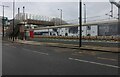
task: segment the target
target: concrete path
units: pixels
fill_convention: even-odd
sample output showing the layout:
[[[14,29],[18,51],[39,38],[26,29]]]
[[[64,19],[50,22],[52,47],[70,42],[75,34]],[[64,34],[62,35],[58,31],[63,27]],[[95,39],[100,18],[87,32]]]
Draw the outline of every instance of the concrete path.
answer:
[[[108,51],[106,52],[112,52],[116,53],[120,52],[120,47],[107,47],[95,46],[85,45],[81,45],[83,46],[79,48],[79,46],[78,45],[70,44],[59,43],[55,43],[41,42],[32,41],[20,40],[15,40],[15,42],[26,44],[40,45],[42,44],[43,46],[43,44],[46,45],[59,47],[63,47],[67,48],[78,49],[89,50],[102,51],[106,51],[104,52]]]

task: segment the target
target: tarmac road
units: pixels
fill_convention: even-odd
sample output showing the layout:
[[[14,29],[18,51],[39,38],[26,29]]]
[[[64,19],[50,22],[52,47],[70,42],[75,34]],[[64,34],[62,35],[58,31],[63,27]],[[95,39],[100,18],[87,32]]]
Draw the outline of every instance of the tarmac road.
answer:
[[[118,65],[118,54],[116,53],[103,52],[93,51],[87,51],[83,50],[71,49],[65,48],[51,47],[44,45],[38,45],[40,46],[32,45],[22,44],[16,43],[12,43],[7,41],[3,41],[2,50],[2,66],[3,64],[2,73],[4,75],[118,75],[118,69],[120,68]]]

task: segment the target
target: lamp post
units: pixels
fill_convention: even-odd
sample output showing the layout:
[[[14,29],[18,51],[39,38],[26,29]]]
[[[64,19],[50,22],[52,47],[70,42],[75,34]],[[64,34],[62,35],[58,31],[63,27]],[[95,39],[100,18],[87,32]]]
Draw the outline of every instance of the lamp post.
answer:
[[[3,12],[2,23],[2,34],[3,32],[2,37],[4,37],[4,9],[5,7],[9,7],[10,6],[0,5],[1,6],[3,7]]]
[[[60,25],[62,25],[62,9],[57,9],[60,10]],[[59,35],[60,33],[60,28],[58,29],[59,31]]]
[[[87,16],[86,11],[86,4],[84,2],[84,23],[88,22],[87,21],[86,14]],[[87,26],[87,29],[88,29],[89,26]],[[87,34],[87,30],[86,31],[86,36]]]
[[[82,0],[80,0],[79,3],[79,47],[83,46],[82,45]]]
[[[111,2],[111,12],[110,10],[111,14],[112,15],[110,15],[112,19],[113,15],[113,4]]]
[[[62,9],[57,9],[60,10],[60,17],[61,21],[60,19],[60,25],[62,25]]]
[[[24,30],[24,37],[26,41],[26,34],[25,23],[25,6],[23,6],[23,18]]]
[[[20,20],[20,8],[18,8],[18,20]]]
[[[14,21],[15,9],[15,0],[13,0],[13,42],[14,40]]]
[[[25,6],[23,6],[23,22],[25,19]]]
[[[84,23],[86,23],[86,4],[84,2]]]

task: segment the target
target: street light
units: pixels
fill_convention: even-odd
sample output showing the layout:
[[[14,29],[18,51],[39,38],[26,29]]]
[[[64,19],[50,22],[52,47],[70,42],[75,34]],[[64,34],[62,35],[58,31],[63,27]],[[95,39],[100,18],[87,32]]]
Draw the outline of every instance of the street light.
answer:
[[[23,16],[24,28],[24,37],[26,41],[26,33],[25,22],[25,6],[23,6]]]
[[[14,21],[15,9],[15,0],[13,0],[13,42],[14,40]]]
[[[18,8],[18,20],[20,20],[20,8]]]
[[[60,19],[60,25],[62,25],[62,9],[57,9],[60,10],[60,17],[61,21]]]
[[[111,8],[110,12],[111,14],[110,16],[112,19],[113,15],[113,2],[112,4],[113,0],[111,3]]]
[[[86,23],[86,4],[84,4],[84,23]]]
[[[3,32],[2,37],[4,37],[4,7],[8,7],[10,6],[0,5],[1,6],[3,7],[3,12],[2,23],[3,27],[2,25],[2,34]]]
[[[82,45],[82,0],[80,0],[79,5],[79,47],[83,46]]]
[[[60,10],[60,25],[62,25],[62,9],[57,9]],[[60,32],[60,27],[59,29],[59,34]]]

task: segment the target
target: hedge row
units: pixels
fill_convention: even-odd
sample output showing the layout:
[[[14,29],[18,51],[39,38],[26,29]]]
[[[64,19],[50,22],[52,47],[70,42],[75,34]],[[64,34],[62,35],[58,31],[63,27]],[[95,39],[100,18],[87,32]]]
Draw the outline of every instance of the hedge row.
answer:
[[[120,41],[120,36],[82,36],[82,39],[85,40],[100,40],[113,41]],[[73,36],[75,37],[69,36],[44,36],[38,35],[34,35],[34,38],[46,38],[59,39],[72,39],[76,40],[80,38],[76,36],[77,37]]]

